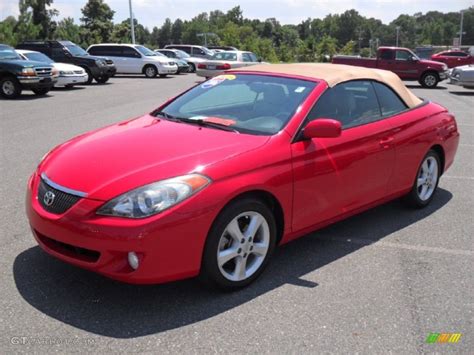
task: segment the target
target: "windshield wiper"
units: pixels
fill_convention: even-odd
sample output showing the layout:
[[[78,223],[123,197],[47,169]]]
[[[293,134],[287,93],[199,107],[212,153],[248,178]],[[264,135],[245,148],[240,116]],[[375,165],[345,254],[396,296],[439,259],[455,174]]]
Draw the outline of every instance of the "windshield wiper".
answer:
[[[236,133],[240,133],[239,131],[234,128],[231,127],[224,124],[216,123],[218,122],[207,121],[204,119],[192,119],[184,117],[179,117],[171,115],[163,111],[160,111],[153,114],[161,116],[166,119],[176,122],[181,122],[193,124],[196,124],[200,126],[204,126],[211,127],[227,131],[231,131]]]

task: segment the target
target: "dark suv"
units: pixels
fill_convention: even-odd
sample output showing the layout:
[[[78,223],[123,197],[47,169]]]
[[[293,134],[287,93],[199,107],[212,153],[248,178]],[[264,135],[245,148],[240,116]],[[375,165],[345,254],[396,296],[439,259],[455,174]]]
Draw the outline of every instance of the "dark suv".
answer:
[[[0,95],[8,99],[12,99],[18,97],[21,93],[23,89],[31,90],[37,95],[45,95],[54,85],[57,80],[58,73],[51,65],[41,62],[22,60],[20,56],[16,53],[14,49],[6,45],[0,44]]]
[[[21,43],[16,47],[19,49],[31,50],[41,52],[43,53],[57,62],[68,63],[82,67],[88,74],[88,83],[89,85],[94,78],[98,83],[104,83],[108,81],[108,79],[116,73],[116,69],[113,61],[107,58],[94,56],[89,55],[85,50],[72,42],[68,41],[55,41],[50,40],[46,41],[26,41]]]

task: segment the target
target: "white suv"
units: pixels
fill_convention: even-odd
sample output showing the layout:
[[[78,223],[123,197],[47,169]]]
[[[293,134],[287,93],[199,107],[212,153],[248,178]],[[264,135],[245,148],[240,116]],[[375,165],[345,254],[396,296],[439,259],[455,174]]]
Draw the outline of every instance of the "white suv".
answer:
[[[141,45],[125,44],[99,44],[89,46],[87,52],[92,55],[105,56],[112,59],[117,69],[117,73],[132,74],[143,74],[147,77],[152,78],[157,76],[164,77],[169,74],[176,74],[178,70],[177,62],[158,55],[151,50]]]

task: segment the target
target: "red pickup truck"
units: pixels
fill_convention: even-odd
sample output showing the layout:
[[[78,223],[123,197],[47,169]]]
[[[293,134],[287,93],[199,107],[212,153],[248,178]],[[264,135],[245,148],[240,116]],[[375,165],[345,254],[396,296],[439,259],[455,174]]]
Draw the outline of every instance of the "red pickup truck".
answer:
[[[402,80],[417,80],[423,87],[430,88],[436,87],[439,81],[448,78],[448,68],[446,64],[434,61],[420,59],[410,50],[406,48],[392,47],[379,47],[377,54],[377,58],[364,58],[349,56],[337,56],[333,57],[332,63],[382,69],[391,71],[397,74]]]

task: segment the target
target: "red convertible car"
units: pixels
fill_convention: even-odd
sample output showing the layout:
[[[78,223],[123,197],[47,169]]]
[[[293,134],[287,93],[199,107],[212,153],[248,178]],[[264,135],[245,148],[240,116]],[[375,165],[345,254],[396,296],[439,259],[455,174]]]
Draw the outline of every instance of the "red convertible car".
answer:
[[[420,208],[428,205],[435,195],[440,176],[452,165],[460,137],[454,116],[438,104],[417,98],[407,89],[396,75],[387,71],[332,64],[282,64],[278,65],[259,65],[232,71],[199,84],[167,102],[149,114],[81,135],[55,148],[45,156],[29,180],[26,209],[33,233],[42,249],[61,260],[121,281],[132,283],[158,283],[200,275],[205,280],[216,286],[233,289],[247,285],[261,274],[276,247],[312,231],[393,199],[403,197],[408,204]]]

